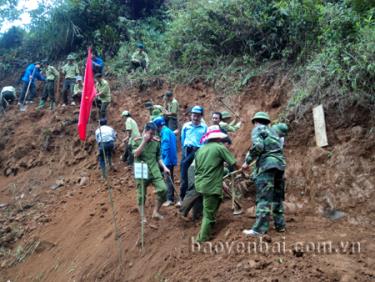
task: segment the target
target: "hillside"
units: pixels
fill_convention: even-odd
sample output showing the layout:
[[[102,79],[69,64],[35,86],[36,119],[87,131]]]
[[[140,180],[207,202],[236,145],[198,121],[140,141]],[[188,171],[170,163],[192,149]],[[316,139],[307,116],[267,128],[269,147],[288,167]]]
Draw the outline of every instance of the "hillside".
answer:
[[[323,149],[316,147],[310,104],[302,116],[289,116],[291,130],[287,140],[285,151],[288,163],[286,175],[287,181],[286,207],[287,233],[280,234],[271,229],[269,235],[261,240],[242,237],[241,231],[251,225],[254,219],[251,209],[239,217],[233,217],[228,200],[220,207],[212,248],[205,244],[200,251],[191,242],[191,237],[197,234],[200,222],[187,222],[180,219],[175,208],[163,208],[166,219],[146,226],[144,252],[138,246],[140,227],[135,201],[135,187],[131,170],[120,161],[121,147],[118,143],[115,159],[116,172],[111,173],[109,183],[113,193],[115,214],[120,233],[116,241],[107,187],[101,179],[96,159],[96,147],[93,134],[96,124],[93,117],[87,143],[81,143],[78,138],[74,119],[78,113],[78,108],[59,108],[54,114],[48,111],[36,112],[30,107],[26,113],[19,113],[14,105],[1,121],[0,157],[2,173],[0,177],[1,228],[0,233],[0,281],[246,281],[373,281],[375,277],[373,266],[375,262],[374,224],[375,142],[372,117],[358,105],[342,110],[336,103],[327,101],[325,108],[329,146]],[[274,72],[251,78],[247,86],[237,95],[225,97],[226,103],[237,110],[245,124],[233,138],[232,150],[241,162],[250,143],[251,117],[258,110],[268,111],[275,120],[285,109],[292,90],[292,82],[286,73]],[[148,115],[142,104],[151,97],[154,102],[160,101],[168,85],[159,81],[140,91],[135,87],[125,88],[115,79],[111,84],[114,96],[109,111],[109,122],[123,137],[123,124],[119,112],[129,108],[140,125],[145,123]],[[214,110],[225,110],[214,90],[199,80],[189,85],[178,85],[173,89],[183,111],[193,104],[202,104],[207,112],[205,119],[209,121],[209,113]],[[153,201],[152,192],[150,188],[145,214],[150,215]],[[329,218],[333,211],[345,214],[342,218],[334,220]],[[256,253],[247,249],[255,243],[260,247]],[[255,200],[249,197],[246,208],[252,208]],[[332,248],[325,249],[324,242],[332,242]],[[285,252],[276,249],[285,244]]]

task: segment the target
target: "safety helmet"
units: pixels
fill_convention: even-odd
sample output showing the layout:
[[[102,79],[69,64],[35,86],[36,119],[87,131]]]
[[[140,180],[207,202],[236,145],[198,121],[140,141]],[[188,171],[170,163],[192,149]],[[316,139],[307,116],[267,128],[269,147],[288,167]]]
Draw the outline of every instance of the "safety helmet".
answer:
[[[231,118],[232,117],[231,113],[230,113],[227,111],[223,111],[222,113],[221,111],[222,116],[222,120],[223,119]]]
[[[76,82],[81,81],[82,81],[82,76],[76,76]]]
[[[253,124],[256,120],[262,120],[268,122],[265,124],[269,124],[271,121],[269,116],[268,113],[264,112],[257,112],[253,117],[251,121],[252,121]]]
[[[147,109],[151,109],[153,106],[153,102],[151,101],[146,101],[144,104],[145,108]]]
[[[74,60],[74,56],[70,54],[70,55],[67,56],[67,60]]]
[[[160,127],[164,125],[165,125],[165,119],[163,117],[159,116],[160,117],[155,117],[157,118],[153,119],[153,123],[158,127]]]
[[[105,118],[101,118],[103,119],[100,119],[99,123],[102,127],[102,125],[106,125],[107,123],[107,119]]]
[[[126,110],[122,112],[121,115],[122,116],[130,116],[130,112]]]
[[[195,106],[191,109],[191,113],[194,113],[202,115],[204,114],[204,108],[201,106]]]
[[[173,92],[172,91],[168,91],[165,93],[165,97],[172,97],[173,96]]]
[[[272,127],[280,137],[282,137],[286,136],[288,132],[288,128],[287,124],[283,123],[279,123],[272,125]]]

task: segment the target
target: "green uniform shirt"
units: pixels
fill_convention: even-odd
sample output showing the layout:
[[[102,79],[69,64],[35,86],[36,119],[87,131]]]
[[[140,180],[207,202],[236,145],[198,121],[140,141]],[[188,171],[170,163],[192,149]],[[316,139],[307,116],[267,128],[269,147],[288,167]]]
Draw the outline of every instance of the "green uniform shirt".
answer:
[[[138,50],[134,52],[132,56],[131,60],[134,61],[138,62],[145,61],[146,65],[147,68],[149,64],[149,59],[147,53],[143,51],[142,52]]]
[[[220,128],[223,128],[225,131],[230,132],[235,132],[240,128],[241,124],[241,122],[235,123],[235,120],[229,123],[229,124],[223,121],[222,120],[219,124]]]
[[[102,102],[107,102],[107,103],[111,102],[111,94],[109,84],[105,79],[102,79],[99,83],[99,80],[96,84],[96,91],[98,94],[99,100]]]
[[[63,66],[62,71],[65,77],[65,79],[75,79],[76,76],[79,75],[79,69],[77,64],[76,63],[70,64],[68,63]]]
[[[59,75],[59,73],[55,67],[49,65],[46,70],[46,80],[55,80]]]
[[[252,131],[252,146],[246,157],[246,163],[250,164],[252,160],[256,160],[256,166],[258,174],[264,171],[275,168],[284,171],[286,164],[282,149],[281,143],[279,138],[277,134],[272,129],[267,126],[263,125],[257,125]]]
[[[172,116],[178,116],[179,109],[179,105],[178,101],[174,98],[173,99],[171,102],[167,102],[167,103],[166,107],[168,112],[172,113]]]
[[[203,194],[214,195],[222,195],[222,185],[224,173],[224,162],[231,166],[235,164],[236,160],[226,147],[222,143],[216,142],[212,142],[206,144],[202,147],[196,152],[195,161],[195,183],[196,191]]]
[[[81,85],[77,83],[75,83],[74,86],[73,91],[73,95],[81,95],[83,90],[83,85]]]
[[[125,128],[127,131],[131,131],[131,135],[130,137],[129,144],[132,144],[132,142],[135,138],[140,136],[140,133],[136,122],[133,118],[129,117],[127,117],[125,124]]]
[[[149,180],[160,178],[162,178],[161,171],[160,171],[158,162],[161,158],[160,147],[160,142],[154,141],[149,141],[145,146],[140,156],[135,158],[135,162],[142,162],[142,161],[146,163],[148,167],[148,172]],[[138,147],[139,147],[142,142],[142,138],[138,138],[134,140],[133,141],[133,154]]]

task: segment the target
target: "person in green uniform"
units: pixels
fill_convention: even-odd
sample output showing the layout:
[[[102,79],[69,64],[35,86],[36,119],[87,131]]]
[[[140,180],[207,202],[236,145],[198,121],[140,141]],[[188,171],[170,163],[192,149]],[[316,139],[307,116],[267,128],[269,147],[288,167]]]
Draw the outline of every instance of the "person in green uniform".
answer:
[[[149,59],[147,54],[144,49],[145,49],[143,44],[142,43],[138,43],[137,45],[137,49],[132,55],[131,60],[131,64],[130,68],[131,72],[133,72],[140,68],[145,72],[147,71],[149,64]]]
[[[165,116],[167,124],[167,127],[174,131],[179,128],[178,127],[178,121],[179,105],[178,101],[174,98],[173,93],[172,91],[167,91],[164,96],[165,104]]]
[[[223,129],[228,132],[236,132],[241,126],[242,122],[240,121],[237,122],[236,118],[231,121],[230,120],[232,116],[230,112],[226,111],[224,111],[220,113],[222,118],[219,124],[219,126]]]
[[[271,128],[272,128],[279,137],[280,139],[282,149],[284,147],[285,139],[286,136],[288,132],[288,128],[287,124],[283,123],[275,123],[277,124],[273,124]]]
[[[55,82],[56,78],[58,81],[59,74],[58,70],[55,67],[51,66],[47,60],[43,61],[44,62],[42,63],[45,68],[46,81],[44,87],[42,96],[37,109],[43,109],[48,98],[49,96],[50,100],[50,106],[51,110],[54,110],[55,106]]]
[[[197,238],[197,242],[203,242],[209,240],[212,228],[216,221],[216,214],[223,197],[222,187],[224,172],[224,163],[227,163],[232,171],[236,163],[236,159],[222,142],[227,136],[227,134],[223,133],[217,125],[209,127],[205,137],[207,143],[200,148],[196,153],[195,158],[195,185],[196,191],[202,194],[203,198],[203,217],[201,227]]]
[[[74,58],[73,55],[68,55],[67,59],[68,63],[63,66],[62,71],[64,78],[62,93],[63,99],[63,105],[61,106],[65,107],[68,104],[69,100],[68,96],[71,96],[74,86],[76,80],[76,76],[79,75],[79,69],[77,63],[74,62]],[[75,104],[74,100],[70,103],[75,106]]]
[[[134,158],[132,152],[133,143],[135,138],[140,137],[140,133],[136,122],[132,117],[130,113],[131,112],[124,110],[121,115],[125,120],[125,126],[126,136],[123,140],[125,146],[124,147],[124,153],[122,157],[122,161],[127,163],[128,165],[132,165],[134,161]]]
[[[76,78],[76,82],[73,89],[73,100],[76,104],[80,105],[81,97],[82,97],[83,85],[82,76],[77,76]]]
[[[242,230],[244,234],[249,236],[258,237],[263,235],[268,232],[271,213],[274,221],[276,231],[281,232],[285,232],[285,224],[283,203],[284,197],[284,188],[283,181],[286,164],[281,144],[279,137],[274,130],[269,127],[270,121],[269,115],[264,112],[257,112],[252,119],[254,126],[251,136],[252,142],[252,146],[246,157],[244,164],[242,165],[242,169],[248,169],[250,163],[256,159],[255,181],[256,189],[256,220],[251,229]]]
[[[153,211],[152,218],[159,219],[165,218],[159,212],[162,205],[166,200],[167,188],[159,167],[160,166],[165,173],[170,174],[170,172],[163,162],[161,158],[160,142],[154,138],[158,127],[153,123],[146,123],[142,137],[135,138],[133,144],[133,150],[135,162],[144,162],[148,167],[148,179],[144,180],[144,193],[143,204],[146,200],[147,188],[151,183],[155,188],[155,194],[156,194],[154,210]],[[137,198],[138,206],[140,207],[142,203],[142,191],[141,180],[136,180],[137,188]]]
[[[111,101],[111,93],[108,81],[104,79],[102,73],[99,73],[95,74],[97,98],[96,99],[97,108],[98,106],[100,109],[100,119],[105,118],[106,118],[106,116],[107,108]]]

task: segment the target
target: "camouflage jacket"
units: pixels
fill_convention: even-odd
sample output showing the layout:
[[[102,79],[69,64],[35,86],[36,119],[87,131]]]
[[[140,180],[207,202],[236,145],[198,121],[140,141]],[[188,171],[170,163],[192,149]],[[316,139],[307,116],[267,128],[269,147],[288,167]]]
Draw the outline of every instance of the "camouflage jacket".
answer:
[[[246,157],[246,163],[249,164],[254,160],[256,161],[257,174],[267,170],[275,168],[284,172],[286,164],[282,149],[280,140],[278,136],[274,130],[267,126],[263,125],[257,125],[252,131],[251,137],[252,141],[252,146]]]

